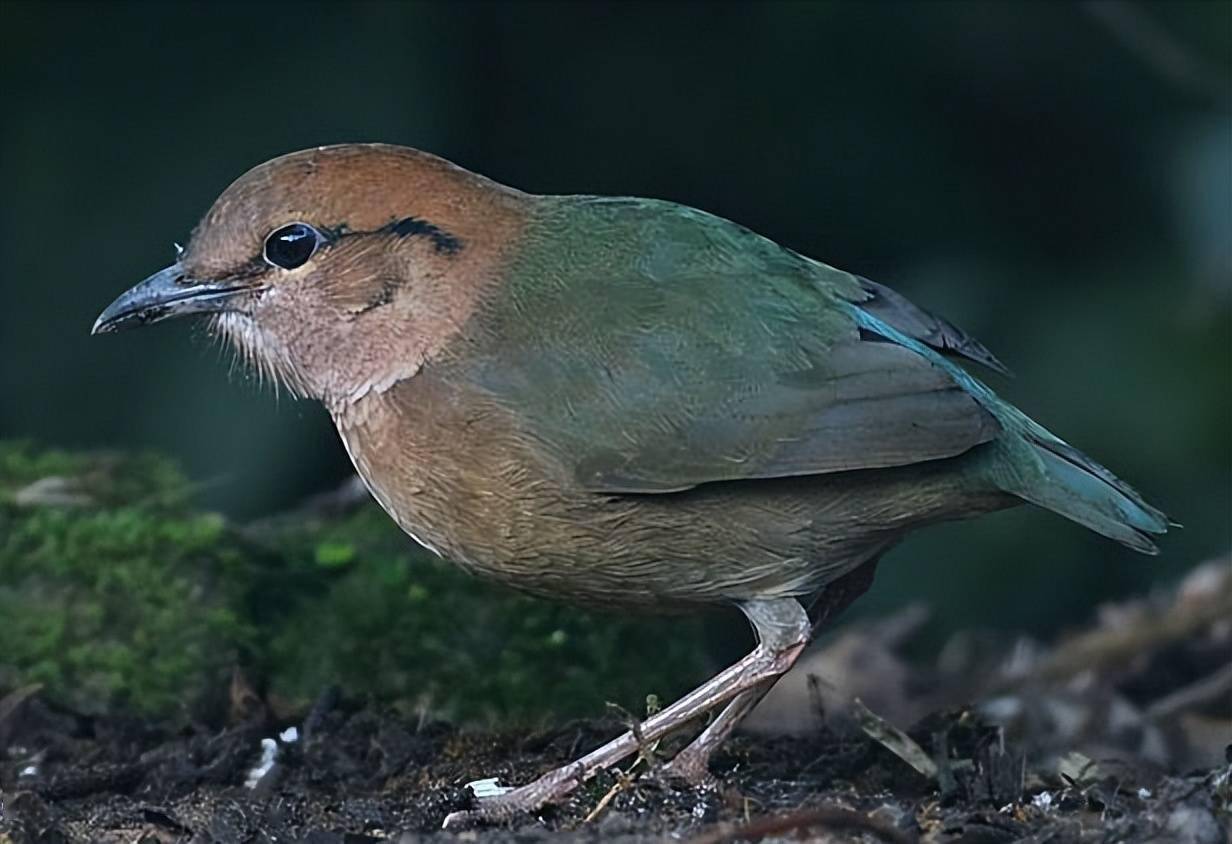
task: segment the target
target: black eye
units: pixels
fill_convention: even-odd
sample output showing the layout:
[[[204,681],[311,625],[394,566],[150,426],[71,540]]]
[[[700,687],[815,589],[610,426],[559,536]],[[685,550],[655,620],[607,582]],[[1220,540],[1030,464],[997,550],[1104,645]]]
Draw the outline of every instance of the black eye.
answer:
[[[263,256],[268,263],[289,270],[299,267],[309,260],[315,252],[321,240],[320,234],[312,226],[302,223],[292,223],[276,230],[266,237]]]

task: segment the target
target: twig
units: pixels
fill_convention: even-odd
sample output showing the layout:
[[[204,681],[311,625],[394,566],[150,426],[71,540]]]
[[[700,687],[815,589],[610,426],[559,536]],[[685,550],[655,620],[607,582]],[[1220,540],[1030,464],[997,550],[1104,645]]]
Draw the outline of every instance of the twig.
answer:
[[[1170,716],[1184,710],[1204,704],[1232,689],[1232,662],[1228,665],[1197,681],[1181,688],[1153,702],[1146,710],[1145,714],[1148,720],[1156,720]]]
[[[335,517],[349,514],[371,500],[371,496],[359,475],[353,475],[334,489],[311,496],[298,507],[298,512],[303,514],[327,517]]]
[[[858,698],[852,700],[852,709],[861,729],[872,738],[880,743],[922,775],[931,780],[936,780],[939,773],[937,765],[921,747],[904,732],[875,714]]]
[[[33,683],[17,689],[0,699],[0,750],[8,750],[10,739],[14,732],[12,722],[15,716],[26,702],[43,689],[43,683]]]
[[[919,839],[915,834],[899,829],[886,821],[846,808],[832,806],[802,810],[790,815],[768,816],[740,825],[724,824],[693,839],[689,844],[721,844],[734,841],[755,841],[769,836],[804,830],[814,827],[824,827],[833,832],[864,832],[872,834],[891,844],[915,844]]]
[[[984,694],[1008,690],[1030,683],[1061,681],[1089,669],[1118,666],[1188,637],[1215,621],[1232,616],[1232,591],[1226,591],[1208,601],[1195,602],[1182,608],[1173,607],[1151,618],[1144,619],[1131,626],[1111,630],[1098,629],[1074,638],[1058,647],[1050,656],[1026,675],[1004,678],[993,684]]]
[[[303,721],[301,729],[301,736],[302,746],[306,746],[315,739],[318,731],[322,725],[326,716],[337,706],[341,693],[337,686],[331,685],[324,688],[317,697]]]
[[[636,778],[634,774],[639,765],[644,763],[647,768],[653,769],[657,763],[655,755],[660,743],[660,739],[650,743],[645,742],[641,730],[641,722],[625,709],[617,704],[608,702],[609,708],[620,713],[624,718],[627,726],[637,739],[639,754],[627,771],[616,770],[617,781],[604,795],[592,810],[587,814],[581,823],[588,824],[595,820],[619,793],[632,785]],[[647,695],[647,717],[657,714],[661,706],[656,695]]]
[[[617,780],[591,811],[585,817],[581,823],[588,824],[594,821],[620,792],[628,788],[633,782],[632,772],[640,762],[640,758],[630,767],[629,772],[616,771]]]

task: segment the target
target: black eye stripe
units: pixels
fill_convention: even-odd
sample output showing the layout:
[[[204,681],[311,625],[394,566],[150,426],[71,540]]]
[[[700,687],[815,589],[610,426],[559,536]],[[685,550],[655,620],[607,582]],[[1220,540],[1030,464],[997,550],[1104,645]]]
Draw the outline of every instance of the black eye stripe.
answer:
[[[315,253],[323,240],[321,233],[306,223],[295,222],[281,227],[272,232],[266,237],[263,255],[266,262],[277,267],[288,270],[297,268],[307,262]]]
[[[265,267],[272,266],[286,270],[296,269],[309,261],[321,247],[335,244],[345,238],[369,235],[391,235],[398,238],[426,237],[436,252],[451,258],[456,257],[464,248],[464,242],[452,233],[429,222],[415,217],[407,217],[390,222],[378,229],[352,230],[345,221],[331,227],[317,228],[307,223],[295,222],[281,226],[266,236],[261,257],[253,261],[252,271],[258,273]]]

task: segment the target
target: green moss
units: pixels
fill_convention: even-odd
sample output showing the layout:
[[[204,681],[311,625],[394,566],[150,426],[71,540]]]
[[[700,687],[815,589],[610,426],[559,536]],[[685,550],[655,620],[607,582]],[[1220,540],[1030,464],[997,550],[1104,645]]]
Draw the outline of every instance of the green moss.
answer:
[[[547,711],[565,714],[599,714],[608,699],[638,711],[648,691],[674,695],[701,675],[698,627],[692,622],[598,614],[525,597],[478,580],[417,549],[375,505],[337,522],[306,525],[280,534],[294,596],[279,599],[278,620],[265,622],[270,635],[263,648],[265,675],[279,694],[304,700],[329,683],[462,719],[515,715],[529,718]],[[348,566],[331,578],[321,576],[322,548],[331,562],[345,555]]]
[[[327,542],[317,544],[315,555],[316,565],[328,568],[337,568],[345,566],[354,560],[356,553],[355,549],[351,544],[340,542]]]
[[[37,450],[27,443],[0,443],[0,687],[40,681],[52,697],[82,711],[102,711],[121,704],[150,713],[170,713],[224,695],[230,671],[238,664],[281,699],[304,704],[327,686],[462,720],[599,713],[609,699],[638,712],[648,691],[672,696],[702,677],[700,634],[695,622],[594,614],[528,598],[481,582],[419,550],[375,505],[334,521],[292,515],[242,529],[190,508],[191,486],[169,462],[153,456],[81,455]]]
[[[128,700],[141,711],[163,711],[204,696],[209,682],[254,641],[255,629],[227,608],[244,599],[249,578],[238,563],[252,554],[230,535],[218,515],[190,512],[171,503],[184,500],[188,485],[167,461],[151,457],[85,456],[36,451],[27,443],[0,443],[0,681],[44,683],[53,696],[84,712],[105,710],[118,700]]]
[[[11,503],[27,499],[78,506],[131,506],[153,508],[181,505],[191,496],[191,487],[171,461],[154,454],[123,455],[102,453],[89,455],[53,450],[40,450],[28,441],[0,441],[0,502]]]

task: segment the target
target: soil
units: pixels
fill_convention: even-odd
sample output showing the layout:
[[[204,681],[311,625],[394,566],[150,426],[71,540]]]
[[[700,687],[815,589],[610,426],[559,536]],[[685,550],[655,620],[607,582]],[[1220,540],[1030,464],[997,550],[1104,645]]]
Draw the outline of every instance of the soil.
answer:
[[[1002,842],[1159,842],[1229,844],[1232,834],[1232,562],[1225,557],[1194,568],[1175,588],[1099,608],[1092,625],[1050,644],[958,634],[933,663],[907,661],[899,651],[926,614],[910,607],[874,623],[855,624],[808,653],[747,722],[773,725],[778,735],[736,735],[711,762],[715,780],[702,788],[672,784],[659,771],[688,735],[648,746],[622,769],[602,772],[558,805],[499,827],[442,831],[445,815],[475,806],[477,782],[491,777],[504,787],[528,782],[631,727],[631,716],[523,729],[468,729],[332,688],[295,710],[257,692],[237,669],[215,716],[137,716],[137,705],[88,714],[30,684],[0,694],[0,844],[172,844],[238,844],[456,841],[491,842],[604,841],[860,841],[995,844]],[[892,725],[916,724],[907,734]]]
[[[503,784],[523,783],[625,729],[618,721],[572,723],[550,729],[501,733],[464,731],[440,723],[424,723],[325,693],[291,735],[265,713],[225,728],[171,727],[135,719],[86,717],[52,709],[32,691],[0,701],[0,745],[8,747],[0,777],[3,793],[0,842],[308,842],[315,844],[397,841],[721,841],[754,840],[997,842],[1130,841],[1227,842],[1226,769],[1129,781],[1109,776],[1059,778],[1033,771],[1018,751],[1006,748],[1002,731],[963,709],[933,716],[911,734],[923,747],[932,747],[943,768],[936,781],[925,778],[871,737],[841,737],[824,730],[807,738],[737,737],[715,760],[716,783],[704,788],[677,787],[662,781],[644,758],[628,781],[606,772],[563,804],[504,828],[441,832],[444,815],[475,804],[467,782],[497,776]],[[254,773],[264,751],[277,746],[274,765]],[[595,810],[613,788],[611,801]]]

